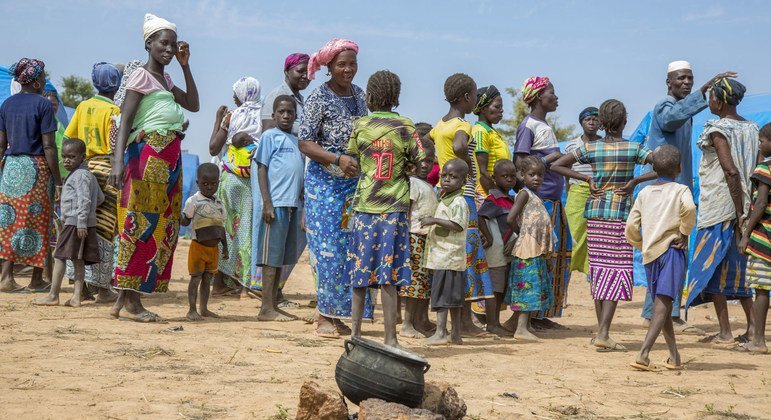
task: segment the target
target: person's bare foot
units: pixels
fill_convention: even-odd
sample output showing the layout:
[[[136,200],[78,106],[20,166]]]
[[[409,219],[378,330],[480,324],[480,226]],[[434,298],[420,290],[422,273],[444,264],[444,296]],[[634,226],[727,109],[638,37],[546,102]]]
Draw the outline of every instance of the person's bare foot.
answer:
[[[81,307],[81,302],[80,300],[76,300],[73,298],[68,299],[70,300],[65,301],[64,306],[76,308],[79,307]]]
[[[488,324],[487,328],[486,326],[486,331],[489,333],[494,334],[500,337],[508,337],[512,336],[512,332],[509,331],[500,326],[492,326]]]
[[[512,334],[516,331],[517,327],[517,320],[515,316],[511,316],[508,320],[501,324],[501,327],[506,330]]]
[[[527,329],[521,330],[518,329],[516,333],[513,334],[513,336],[516,340],[526,342],[533,342],[540,341],[540,338]]]
[[[132,313],[127,310],[124,316],[125,318],[136,322],[145,323],[166,323],[166,321],[158,315],[152,312],[145,310],[139,313]]]
[[[109,289],[105,288],[99,288],[95,301],[96,304],[103,304],[114,303],[118,297],[118,293]]]
[[[10,292],[19,291],[25,289],[25,287],[19,284],[12,279],[4,282],[0,282],[0,292]]]
[[[456,345],[462,345],[463,343],[463,341],[461,337],[455,338],[450,337],[450,343]]]
[[[749,343],[742,344],[739,346],[744,348],[747,352],[758,354],[765,354],[769,353],[768,347],[765,345],[758,345],[753,342],[747,342]]]
[[[609,338],[603,340],[599,338],[595,337],[592,344],[596,347],[598,352],[625,352],[629,350],[623,345],[614,341],[613,339]]]
[[[270,321],[285,322],[292,321],[297,319],[296,317],[287,315],[275,310],[271,309],[265,309],[260,311],[257,318],[260,321]]]
[[[349,327],[339,319],[333,319],[332,321],[337,331],[340,335],[346,336],[351,335],[352,331],[350,327]]]
[[[567,330],[570,329],[566,327],[547,318],[543,318],[539,319],[535,318],[531,318],[531,323],[533,327],[536,331],[553,329],[558,330]]]
[[[399,334],[400,336],[408,338],[425,338],[428,336],[417,330],[413,326],[406,324],[402,324]]]
[[[41,306],[58,306],[60,302],[59,297],[55,297],[50,295],[47,295],[44,297],[32,300],[32,304],[34,305]]]
[[[220,316],[218,314],[211,311],[207,309],[202,309],[200,310],[200,314],[202,317],[219,318]]]
[[[393,342],[395,343],[383,343],[386,345],[399,350],[407,352],[410,352],[410,350],[404,347],[397,342]]]
[[[461,333],[462,336],[471,337],[483,337],[489,335],[483,329],[477,326],[472,323],[467,323],[462,326]]]
[[[449,334],[446,333],[441,335],[437,334],[422,341],[421,344],[425,346],[432,346],[445,345],[450,343],[450,339]]]
[[[189,321],[198,321],[202,320],[202,318],[200,314],[196,311],[195,310],[191,310],[187,313],[186,318]]]

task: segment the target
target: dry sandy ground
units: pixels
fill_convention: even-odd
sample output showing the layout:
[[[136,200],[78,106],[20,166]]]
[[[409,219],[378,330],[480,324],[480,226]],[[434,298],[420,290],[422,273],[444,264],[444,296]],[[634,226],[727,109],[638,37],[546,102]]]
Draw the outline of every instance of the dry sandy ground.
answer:
[[[324,340],[314,337],[312,326],[302,322],[260,323],[255,320],[259,301],[216,297],[210,306],[224,318],[195,323],[186,322],[186,241],[177,251],[172,292],[144,299],[146,306],[170,320],[168,324],[141,324],[108,318],[106,307],[88,303],[80,309],[33,307],[29,302],[34,295],[0,294],[0,418],[193,418],[294,418],[300,385],[309,378],[334,389],[334,365],[343,351],[342,340]],[[474,338],[457,347],[421,348],[418,340],[402,340],[404,345],[427,356],[432,366],[425,378],[451,382],[467,403],[469,418],[702,418],[706,417],[767,418],[771,388],[771,356],[755,356],[736,353],[702,344],[693,336],[678,337],[686,370],[680,372],[642,373],[629,369],[635,353],[597,353],[588,343],[595,326],[586,282],[574,276],[568,307],[562,320],[571,330],[546,333],[542,343],[520,344],[510,339]],[[644,289],[637,289],[635,302],[620,305],[613,328],[616,339],[637,351],[644,335],[639,316]],[[289,298],[307,304],[314,294],[306,259],[295,271],[286,289]],[[715,332],[717,324],[706,317],[712,310],[701,306],[689,314],[694,325]],[[382,323],[364,325],[366,335],[382,340]],[[738,305],[731,305],[735,334],[744,327]],[[657,363],[667,357],[662,337],[651,355]],[[294,312],[305,317],[314,314],[307,306]],[[65,287],[62,302],[69,297],[72,287]],[[500,396],[505,392],[514,392],[519,399]]]

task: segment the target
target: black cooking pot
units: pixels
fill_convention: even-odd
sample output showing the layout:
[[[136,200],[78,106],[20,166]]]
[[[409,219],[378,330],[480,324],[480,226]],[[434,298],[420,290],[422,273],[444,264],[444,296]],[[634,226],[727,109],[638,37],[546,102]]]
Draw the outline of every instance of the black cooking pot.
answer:
[[[416,407],[422,402],[424,390],[424,374],[431,367],[425,359],[413,353],[391,347],[381,343],[357,337],[345,341],[345,351],[341,356],[336,367],[335,377],[337,384],[344,396],[357,405],[362,401],[371,398],[376,398],[405,405],[412,408]]]

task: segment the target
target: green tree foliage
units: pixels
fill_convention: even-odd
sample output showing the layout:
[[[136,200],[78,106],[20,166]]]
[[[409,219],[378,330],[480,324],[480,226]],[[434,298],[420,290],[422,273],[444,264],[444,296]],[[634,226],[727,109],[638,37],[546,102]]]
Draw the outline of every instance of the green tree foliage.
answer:
[[[516,131],[519,125],[530,112],[528,105],[521,100],[518,90],[508,86],[505,90],[512,98],[512,104],[513,112],[509,118],[504,118],[496,128],[499,133],[505,138],[512,150],[515,142]],[[575,125],[569,125],[565,126],[558,122],[558,116],[547,116],[547,121],[552,128],[558,141],[564,141],[575,137]]]
[[[70,75],[62,78],[60,95],[62,103],[67,107],[76,108],[79,103],[94,96],[96,92],[92,85],[91,81],[85,78],[75,75]]]

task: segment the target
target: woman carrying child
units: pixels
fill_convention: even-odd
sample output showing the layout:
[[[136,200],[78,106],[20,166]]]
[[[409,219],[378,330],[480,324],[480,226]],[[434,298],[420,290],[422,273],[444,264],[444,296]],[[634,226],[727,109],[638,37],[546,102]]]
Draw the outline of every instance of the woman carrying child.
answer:
[[[643,165],[652,162],[651,152],[638,143],[625,140],[622,135],[627,119],[626,109],[620,101],[612,99],[604,102],[599,109],[600,124],[606,134],[604,138],[584,145],[570,153],[564,155],[551,165],[552,171],[560,175],[588,182],[592,195],[586,204],[588,252],[592,292],[599,326],[596,338],[591,341],[598,349],[608,351],[626,351],[626,347],[609,338],[609,331],[618,301],[631,301],[633,288],[633,250],[625,236],[625,223],[632,205],[631,195],[634,188],[639,182],[655,179],[655,171],[638,178],[634,178],[635,165]],[[582,174],[570,169],[575,162],[591,165],[593,176]]]
[[[313,80],[316,72],[323,66],[327,66],[331,79],[315,89],[305,101],[298,138],[301,152],[310,159],[305,176],[306,229],[310,254],[311,268],[316,281],[318,301],[317,336],[337,338],[342,334],[350,334],[350,329],[340,320],[351,317],[351,291],[346,269],[346,258],[351,235],[350,210],[351,202],[358,180],[359,165],[354,158],[345,154],[355,119],[366,115],[367,111],[364,91],[352,83],[358,68],[357,55],[359,48],[354,41],[334,38],[312,56],[308,66],[308,79]],[[363,318],[369,318],[373,315],[365,304]]]
[[[410,206],[410,182],[407,172],[407,165],[415,166],[425,159],[425,154],[412,121],[393,112],[392,108],[398,107],[401,84],[398,76],[388,71],[377,71],[368,80],[366,97],[367,106],[372,113],[356,121],[346,154],[358,159],[361,171],[353,202],[353,234],[347,257],[353,290],[352,313],[352,336],[361,337],[361,324],[368,288],[380,288],[384,315],[385,345],[397,346],[396,323],[398,308],[398,288],[408,286],[410,279],[410,256],[408,211]],[[370,312],[374,312],[374,302],[370,302]]]
[[[260,111],[262,106],[260,99],[261,90],[259,81],[252,77],[242,77],[233,84],[234,100],[238,108],[228,113],[223,105],[218,111],[215,126],[210,143],[210,152],[216,152],[225,145],[227,149],[220,164],[221,168],[220,183],[217,195],[225,207],[227,217],[225,226],[228,249],[232,252],[231,258],[219,260],[219,271],[225,284],[231,288],[241,289],[241,297],[246,298],[249,291],[255,287],[252,278],[252,226],[253,196],[249,158],[262,132]],[[223,286],[216,281],[215,293],[219,294]]]

